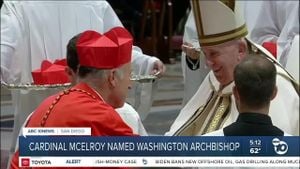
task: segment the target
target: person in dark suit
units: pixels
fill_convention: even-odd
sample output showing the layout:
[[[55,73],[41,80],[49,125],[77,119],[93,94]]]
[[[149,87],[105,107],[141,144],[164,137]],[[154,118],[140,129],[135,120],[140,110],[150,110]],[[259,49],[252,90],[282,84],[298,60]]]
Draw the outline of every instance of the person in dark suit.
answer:
[[[274,65],[269,59],[260,55],[255,55],[250,57],[246,57],[240,64],[238,64],[234,70],[234,79],[235,85],[233,88],[233,94],[235,98],[236,102],[236,106],[239,112],[239,115],[236,121],[230,125],[220,130],[207,134],[211,136],[213,135],[236,136],[281,136],[285,135],[284,131],[273,125],[271,118],[268,114],[271,100],[274,99],[277,93],[276,78],[276,69]]]

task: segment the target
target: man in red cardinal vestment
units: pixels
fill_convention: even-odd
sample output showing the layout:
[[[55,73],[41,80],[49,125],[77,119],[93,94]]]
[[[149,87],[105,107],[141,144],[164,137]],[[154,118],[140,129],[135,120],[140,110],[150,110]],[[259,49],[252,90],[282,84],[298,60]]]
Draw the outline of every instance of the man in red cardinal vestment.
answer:
[[[103,34],[89,30],[81,33],[74,48],[68,48],[68,54],[77,52],[80,65],[78,71],[78,83],[74,87],[65,90],[44,100],[40,106],[35,110],[27,122],[26,127],[90,127],[92,136],[129,136],[133,135],[132,129],[128,127],[114,109],[122,107],[126,99],[128,90],[131,86],[130,78],[131,70],[131,54],[133,41],[131,34],[125,29],[120,27],[116,27]],[[18,162],[19,152],[17,150],[11,162],[11,168],[20,168]]]

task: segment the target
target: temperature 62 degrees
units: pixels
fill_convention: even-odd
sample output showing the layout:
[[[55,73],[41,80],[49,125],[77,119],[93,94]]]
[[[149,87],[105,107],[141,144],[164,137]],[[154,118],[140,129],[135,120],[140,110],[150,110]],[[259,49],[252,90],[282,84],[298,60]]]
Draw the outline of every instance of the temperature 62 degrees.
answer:
[[[251,147],[250,150],[250,154],[259,154],[261,150],[261,148],[257,147]]]

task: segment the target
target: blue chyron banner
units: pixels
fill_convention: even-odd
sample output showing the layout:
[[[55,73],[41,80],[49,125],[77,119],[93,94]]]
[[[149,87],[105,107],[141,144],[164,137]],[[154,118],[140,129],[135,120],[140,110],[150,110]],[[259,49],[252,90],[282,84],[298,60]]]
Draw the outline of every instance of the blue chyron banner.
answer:
[[[207,156],[224,156],[222,157],[231,156],[274,156],[278,157],[282,156],[299,157],[299,136],[269,137],[228,137],[196,136],[192,137],[178,136],[174,137],[160,136],[151,136],[111,137],[75,136],[19,136],[19,150],[20,156],[40,157],[47,156],[72,156],[76,157],[91,156],[97,157],[106,156],[142,157],[157,156],[173,157],[184,156]]]

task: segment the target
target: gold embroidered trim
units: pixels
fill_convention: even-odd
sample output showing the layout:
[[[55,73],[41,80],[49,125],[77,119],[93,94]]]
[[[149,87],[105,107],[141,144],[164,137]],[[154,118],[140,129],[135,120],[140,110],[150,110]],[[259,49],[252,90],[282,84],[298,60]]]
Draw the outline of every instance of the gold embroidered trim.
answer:
[[[246,25],[245,24],[241,26],[240,27],[230,31],[225,32],[218,34],[207,35],[199,36],[200,47],[201,46],[211,46],[216,45],[230,41],[236,39],[243,37],[245,37],[248,33]]]
[[[207,107],[210,105],[211,101],[216,99],[217,96],[215,87],[214,86],[211,81],[210,76],[208,78],[210,87],[213,92],[212,92],[208,98],[208,100],[204,106],[200,106],[199,109],[197,109],[190,119],[184,123],[184,125],[177,130],[174,134],[175,136],[179,136],[182,135],[183,132],[194,123]]]
[[[216,99],[217,97],[216,89],[214,87],[211,80],[210,75],[209,78],[209,84],[211,88],[212,92],[213,91],[209,97],[208,100],[204,106],[200,106],[186,123],[173,134],[178,136],[182,135],[189,127],[193,127],[193,125],[195,122],[204,111],[205,110],[209,107],[211,107],[211,101]]]
[[[229,114],[230,114],[231,102],[231,98],[232,92],[224,94],[221,93],[222,89],[221,89],[217,92],[211,80],[211,78],[209,75],[209,84],[212,91],[213,91],[208,99],[208,100],[204,106],[200,106],[200,107],[185,124],[174,133],[174,135],[184,135],[184,133],[189,131],[193,131],[193,134],[204,134],[209,132],[214,131],[219,128],[224,124],[224,120],[227,119]],[[205,118],[205,119],[203,123],[199,122],[199,118]],[[209,113],[213,113],[213,115],[209,117]],[[209,122],[206,126],[206,122],[204,122],[207,121]],[[200,131],[195,131],[195,129],[199,130]],[[215,104],[218,102],[218,105]],[[207,113],[207,116],[204,115]],[[210,110],[215,109],[212,111]],[[197,125],[197,127],[194,126]],[[210,118],[209,120],[207,119]]]
[[[229,97],[227,96],[222,96],[221,95],[222,99],[220,106],[219,105],[216,109],[215,115],[212,118],[209,125],[207,127],[203,134],[208,133],[214,131],[219,128],[222,122],[222,116],[223,118],[226,111],[228,112],[228,108],[230,107],[230,95]]]
[[[182,136],[182,135],[184,132],[185,131],[190,127],[192,127],[193,123],[197,120],[200,115],[201,115],[203,111],[203,109],[204,111],[209,104],[211,102],[209,101],[213,99],[215,95],[214,92],[212,92],[208,100],[210,100],[205,104],[207,105],[201,106],[199,107],[187,122],[173,134],[176,136]]]

